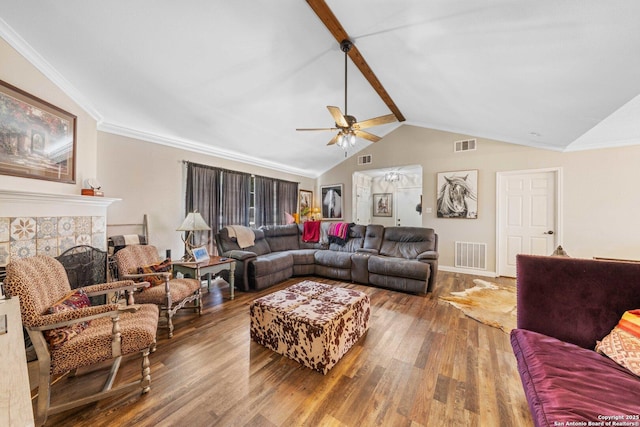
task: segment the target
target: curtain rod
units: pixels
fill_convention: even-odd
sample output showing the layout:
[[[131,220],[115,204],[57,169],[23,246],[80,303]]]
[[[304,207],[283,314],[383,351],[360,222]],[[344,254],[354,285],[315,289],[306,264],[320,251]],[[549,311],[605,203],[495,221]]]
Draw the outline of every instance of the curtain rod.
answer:
[[[301,181],[292,181],[276,178],[259,175],[243,172],[222,168],[215,166],[207,165],[196,163],[186,160],[182,160],[182,163],[188,165],[190,164],[196,166],[209,169],[241,174],[252,175],[258,177],[272,179],[284,182],[287,182],[301,184]]]

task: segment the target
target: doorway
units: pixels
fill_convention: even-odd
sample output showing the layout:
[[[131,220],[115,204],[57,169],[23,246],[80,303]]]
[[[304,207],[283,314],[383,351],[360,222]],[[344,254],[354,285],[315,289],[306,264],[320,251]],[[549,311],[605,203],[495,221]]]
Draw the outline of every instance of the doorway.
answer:
[[[372,223],[388,226],[422,226],[421,210],[416,208],[421,203],[422,187],[422,168],[419,164],[389,168],[368,170],[354,172],[352,180],[353,190],[353,213],[352,218],[356,223],[366,225]],[[375,196],[388,198],[392,203],[390,215],[380,215],[374,212],[373,202]]]
[[[550,255],[561,241],[562,232],[560,207],[561,195],[561,168],[550,169],[501,172],[497,173],[497,210],[498,214],[497,229],[497,273],[501,276],[516,277],[516,256],[520,254],[543,255]]]

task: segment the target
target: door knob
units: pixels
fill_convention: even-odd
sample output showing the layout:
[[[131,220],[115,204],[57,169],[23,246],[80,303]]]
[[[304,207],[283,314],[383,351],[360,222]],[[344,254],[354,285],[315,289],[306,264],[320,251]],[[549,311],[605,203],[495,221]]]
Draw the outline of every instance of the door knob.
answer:
[[[544,234],[553,235],[554,233],[554,231],[550,230],[545,232],[544,233]]]

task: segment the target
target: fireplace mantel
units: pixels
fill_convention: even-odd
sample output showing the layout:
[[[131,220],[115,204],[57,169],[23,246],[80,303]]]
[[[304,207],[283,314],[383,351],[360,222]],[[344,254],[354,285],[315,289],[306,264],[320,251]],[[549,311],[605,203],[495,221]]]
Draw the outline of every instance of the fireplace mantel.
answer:
[[[19,203],[55,203],[74,204],[90,206],[108,207],[111,203],[122,200],[118,198],[112,198],[67,194],[45,193],[8,190],[4,190],[0,189],[0,206],[8,202]]]
[[[45,216],[87,216],[96,215],[105,216],[107,207],[113,203],[122,200],[118,198],[112,198],[67,194],[45,193],[0,189],[0,217]]]

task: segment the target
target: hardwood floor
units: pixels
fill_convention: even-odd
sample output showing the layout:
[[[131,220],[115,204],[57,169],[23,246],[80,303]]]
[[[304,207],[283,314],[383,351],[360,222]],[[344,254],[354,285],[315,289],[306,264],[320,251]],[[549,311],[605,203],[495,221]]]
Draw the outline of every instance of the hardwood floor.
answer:
[[[531,426],[532,422],[517,371],[508,335],[498,329],[476,322],[448,304],[438,301],[437,296],[473,286],[474,276],[441,272],[433,295],[418,296],[353,284],[346,285],[367,293],[371,299],[372,315],[369,331],[326,376],[322,375],[250,341],[248,306],[253,299],[306,279],[332,284],[340,283],[328,279],[295,278],[259,293],[237,292],[235,300],[228,300],[228,289],[214,289],[203,297],[203,316],[187,312],[176,315],[174,337],[166,339],[166,331],[160,330],[157,351],[151,355],[151,389],[150,394],[130,393],[49,417],[47,426],[321,426]],[[63,378],[54,385],[53,400],[66,399],[90,387],[100,388],[103,371],[71,378]],[[122,365],[119,381],[139,374],[140,359],[128,358]],[[513,285],[514,280],[499,278],[498,283]]]

